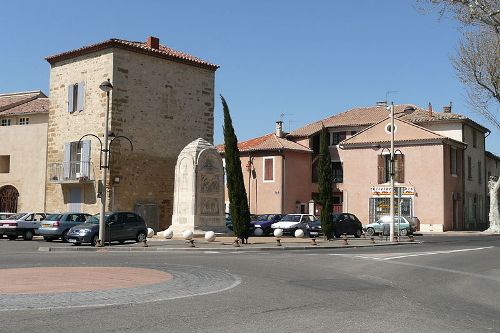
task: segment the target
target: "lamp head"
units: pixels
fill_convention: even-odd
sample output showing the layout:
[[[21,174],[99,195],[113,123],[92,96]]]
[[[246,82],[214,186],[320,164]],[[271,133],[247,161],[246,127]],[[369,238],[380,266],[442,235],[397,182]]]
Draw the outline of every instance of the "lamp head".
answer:
[[[113,86],[109,80],[108,78],[108,81],[105,81],[101,83],[99,87],[102,91],[106,92],[110,92],[113,88]]]

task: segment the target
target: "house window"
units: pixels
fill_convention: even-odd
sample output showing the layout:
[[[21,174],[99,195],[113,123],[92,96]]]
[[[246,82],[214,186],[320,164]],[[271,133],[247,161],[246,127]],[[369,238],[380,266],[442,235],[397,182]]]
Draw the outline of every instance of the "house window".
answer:
[[[378,155],[378,183],[380,184],[385,183],[390,181],[391,171],[390,154],[383,155]],[[404,154],[394,154],[394,169],[393,173],[395,182],[404,183]]]
[[[78,141],[73,142],[69,142],[64,145],[64,164],[63,162],[64,178],[67,180],[74,180],[84,178],[88,178],[90,175],[90,140],[84,140],[80,142]]]
[[[19,125],[28,125],[29,123],[29,118],[24,117],[20,117],[22,118],[19,118]]]
[[[85,88],[85,84],[84,82],[80,82],[78,83],[72,84],[68,86],[68,112],[72,113],[76,111],[83,111],[84,107]]]
[[[342,163],[340,162],[332,162],[331,164],[332,168],[332,172],[333,180],[334,183],[342,183],[343,181],[343,172]]]
[[[473,136],[472,134],[473,140],[473,147],[476,148],[477,146],[477,132],[473,129],[472,128],[472,132]]]
[[[1,119],[1,126],[10,126],[11,124],[11,119]]]
[[[478,183],[481,184],[482,182],[482,176],[481,165],[481,161],[478,161]]]
[[[264,160],[264,165],[263,163],[264,171],[264,182],[273,182],[274,180],[274,157],[266,157],[262,160]]]
[[[468,156],[467,159],[467,164],[468,176],[468,180],[472,180],[472,160],[470,156]]]
[[[453,147],[450,147],[450,171],[452,175],[457,175],[457,149]]]
[[[346,132],[334,132],[333,135],[333,140],[332,144],[335,145],[339,144],[339,143],[345,139],[346,139]]]
[[[0,155],[0,173],[9,173],[10,171],[10,155]]]

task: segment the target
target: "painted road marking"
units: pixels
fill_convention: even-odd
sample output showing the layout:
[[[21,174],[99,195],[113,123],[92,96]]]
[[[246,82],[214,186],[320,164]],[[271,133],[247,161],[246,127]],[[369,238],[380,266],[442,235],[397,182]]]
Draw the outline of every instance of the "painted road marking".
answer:
[[[474,248],[466,249],[459,249],[455,250],[441,251],[425,252],[409,254],[390,257],[384,258],[376,258],[383,261],[411,257],[424,256],[440,254],[447,254],[463,252],[474,251],[488,249],[492,248],[495,246],[491,246],[487,247]]]

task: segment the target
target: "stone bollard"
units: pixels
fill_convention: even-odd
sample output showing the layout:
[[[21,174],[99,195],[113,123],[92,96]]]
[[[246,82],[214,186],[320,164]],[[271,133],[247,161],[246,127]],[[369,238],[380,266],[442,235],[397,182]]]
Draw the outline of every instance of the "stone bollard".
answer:
[[[399,235],[397,235],[394,237],[394,240],[397,244],[399,241]]]
[[[348,242],[346,233],[343,233],[342,237],[343,241],[343,245],[348,245]]]
[[[235,239],[232,245],[235,247],[240,247],[240,244],[239,239]]]
[[[186,242],[188,245],[188,247],[196,247],[195,244],[195,243],[194,239],[189,239],[191,240],[187,240]]]
[[[276,246],[282,246],[280,238],[276,238]]]
[[[318,245],[315,238],[312,238],[311,241],[311,245],[313,246],[317,246]]]
[[[375,243],[374,237],[371,237],[370,239],[370,243],[372,244],[376,244]]]
[[[414,242],[414,238],[413,235],[409,235],[409,240],[410,242]]]
[[[144,247],[148,247],[147,240],[146,238],[145,238],[142,243],[141,246]]]

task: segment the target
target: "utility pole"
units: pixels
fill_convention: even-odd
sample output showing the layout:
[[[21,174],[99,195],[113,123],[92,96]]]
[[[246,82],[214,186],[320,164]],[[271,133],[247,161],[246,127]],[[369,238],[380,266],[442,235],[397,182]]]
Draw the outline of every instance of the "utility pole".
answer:
[[[391,102],[391,106],[389,107],[390,111],[391,123],[391,135],[390,164],[389,166],[390,182],[391,191],[390,196],[390,242],[394,242],[394,183],[395,170],[394,159],[394,134],[395,130],[394,125],[394,104],[395,103]]]

